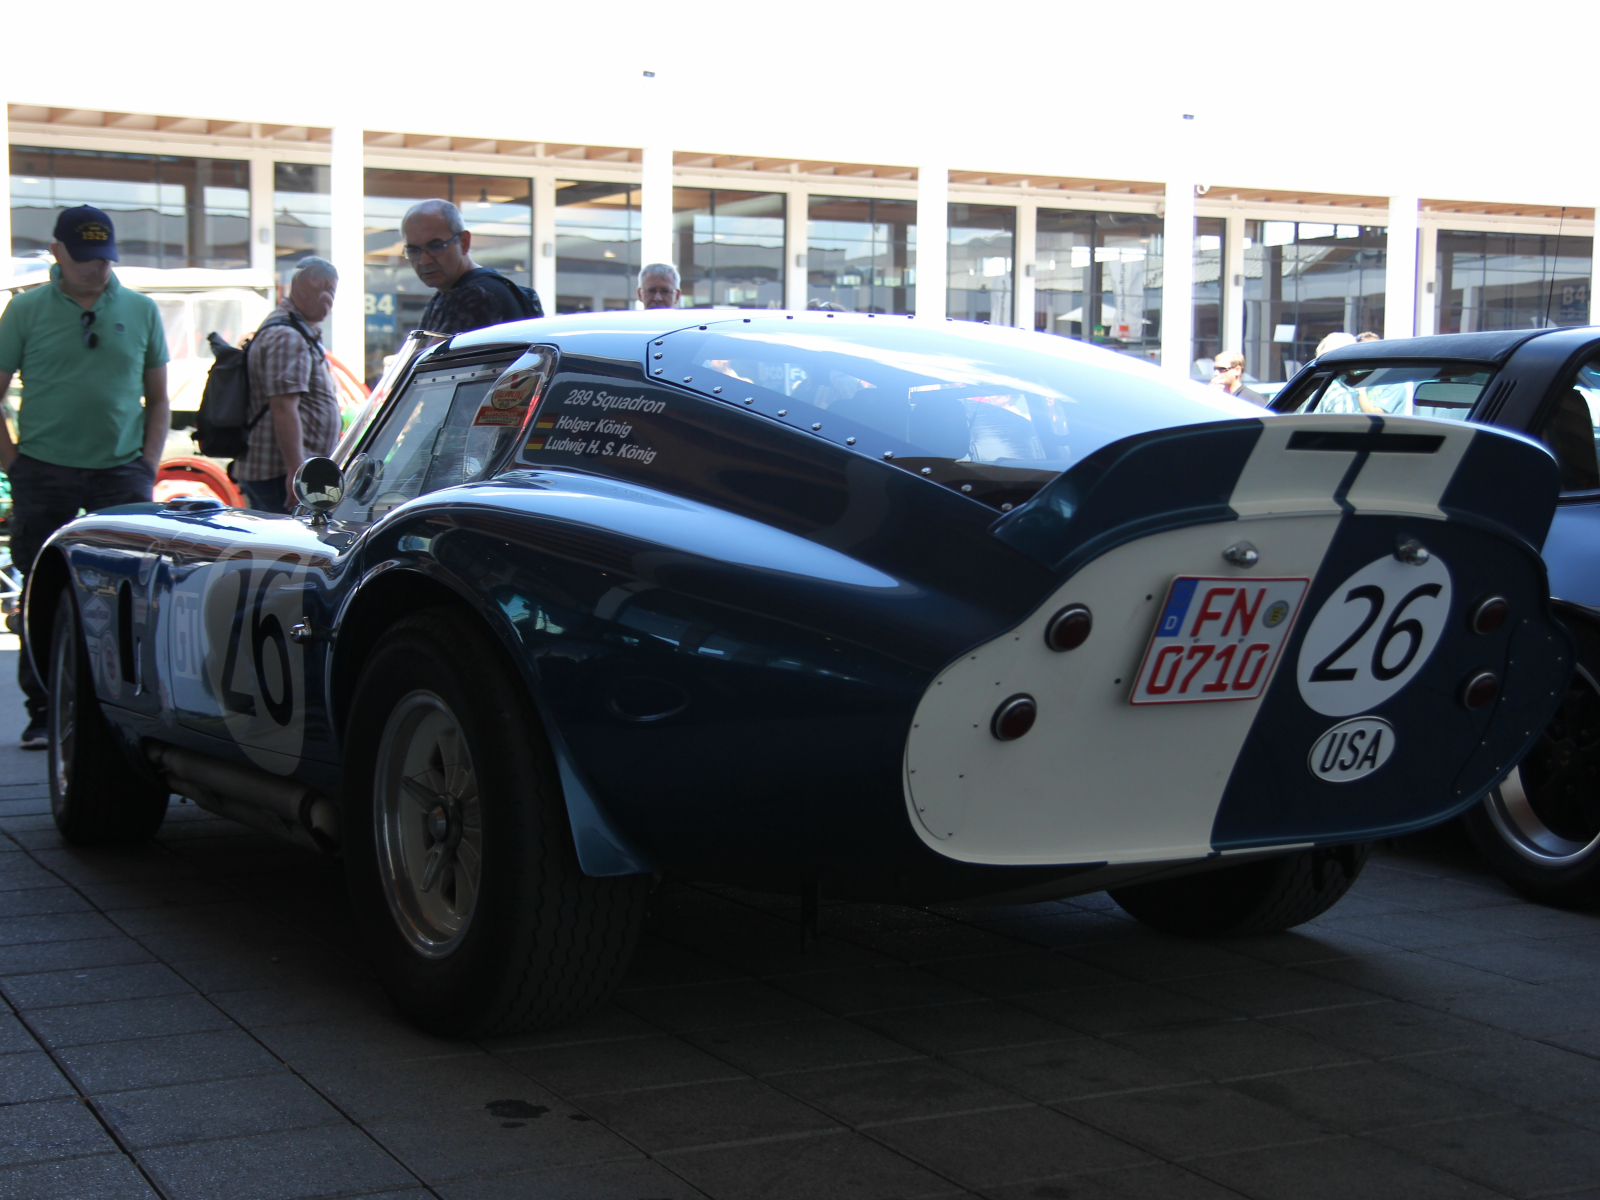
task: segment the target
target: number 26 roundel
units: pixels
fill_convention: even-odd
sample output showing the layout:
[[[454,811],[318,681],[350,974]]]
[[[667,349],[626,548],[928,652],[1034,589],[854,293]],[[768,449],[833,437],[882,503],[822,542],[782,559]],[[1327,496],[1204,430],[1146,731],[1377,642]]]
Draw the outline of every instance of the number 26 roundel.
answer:
[[[1403,563],[1387,555],[1360,569],[1333,590],[1308,627],[1297,664],[1297,680],[1302,698],[1311,709],[1327,716],[1346,716],[1371,710],[1402,690],[1426,663],[1445,629],[1451,605],[1452,586],[1449,571],[1436,555],[1420,566]]]

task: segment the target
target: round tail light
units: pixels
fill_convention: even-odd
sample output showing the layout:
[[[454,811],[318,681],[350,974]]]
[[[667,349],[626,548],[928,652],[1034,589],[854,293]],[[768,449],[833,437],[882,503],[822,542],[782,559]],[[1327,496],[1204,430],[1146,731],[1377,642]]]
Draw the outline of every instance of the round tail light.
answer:
[[[1092,615],[1089,609],[1081,604],[1074,604],[1061,609],[1050,619],[1045,631],[1045,640],[1050,649],[1057,651],[1069,651],[1080,647],[1087,639],[1092,629]]]
[[[991,732],[996,739],[1002,741],[1016,740],[1030,731],[1036,721],[1037,707],[1033,698],[1025,694],[1016,694],[1003,701],[996,710],[991,721]]]
[[[1480,634],[1490,634],[1501,628],[1509,615],[1509,603],[1504,597],[1494,596],[1482,601],[1474,610],[1471,617],[1471,627],[1474,632]]]
[[[1461,701],[1466,708],[1474,711],[1483,709],[1493,702],[1498,694],[1499,682],[1495,674],[1488,671],[1481,671],[1467,678],[1462,687]]]

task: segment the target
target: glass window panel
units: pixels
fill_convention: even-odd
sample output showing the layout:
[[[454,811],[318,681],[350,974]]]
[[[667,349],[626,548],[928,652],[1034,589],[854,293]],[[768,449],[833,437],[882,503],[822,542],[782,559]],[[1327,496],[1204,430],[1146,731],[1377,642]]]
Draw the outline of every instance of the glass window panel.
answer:
[[[1318,343],[1331,332],[1381,332],[1384,320],[1387,231],[1384,227],[1265,221],[1245,222],[1244,343],[1247,376],[1267,382],[1283,382],[1314,356]]]
[[[557,293],[554,311],[560,313],[631,309],[636,298],[636,277],[640,266],[639,188],[617,184],[559,180],[556,185],[556,231]]]
[[[807,308],[909,315],[915,313],[916,205],[915,201],[811,195],[808,202],[807,263]]]
[[[275,276],[280,289],[288,286],[295,265],[304,257],[314,256],[331,259],[330,167],[308,164],[274,163]]]
[[[785,195],[715,189],[674,188],[674,236],[678,267],[682,280],[682,307],[782,308],[784,298]]]
[[[250,266],[249,223],[249,163],[235,160],[19,146],[10,147],[12,207],[12,254],[23,257],[47,255],[59,211],[87,203],[105,210],[115,224],[121,265],[142,267],[236,269]]]
[[[1450,420],[1465,420],[1493,374],[1486,368],[1452,365],[1406,364],[1351,367],[1336,374],[1321,390],[1312,392],[1294,411],[1302,412],[1421,416]]]
[[[1440,230],[1437,236],[1436,290],[1439,333],[1587,325],[1589,321],[1589,291],[1592,266],[1593,238],[1528,234],[1513,235],[1468,231]]]
[[[1150,214],[1041,209],[1037,213],[1034,329],[1099,344],[1151,361],[1159,359],[1162,296],[1161,283],[1163,220]]]
[[[1006,326],[1011,323],[1015,232],[1015,208],[1004,206],[953,203],[949,205],[947,312],[948,316]]]
[[[1221,350],[1225,287],[1225,262],[1224,253],[1226,222],[1224,218],[1201,217],[1195,222],[1193,330],[1191,356],[1191,377],[1209,383],[1215,357]]]

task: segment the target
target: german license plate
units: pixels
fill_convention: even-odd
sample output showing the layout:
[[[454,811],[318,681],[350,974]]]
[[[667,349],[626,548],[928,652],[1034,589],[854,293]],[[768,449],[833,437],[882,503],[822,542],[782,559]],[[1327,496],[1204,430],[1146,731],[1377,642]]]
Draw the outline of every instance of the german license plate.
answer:
[[[1132,704],[1194,703],[1253,699],[1260,696],[1268,684],[1310,583],[1306,578],[1234,578],[1179,576],[1173,580],[1129,698]]]

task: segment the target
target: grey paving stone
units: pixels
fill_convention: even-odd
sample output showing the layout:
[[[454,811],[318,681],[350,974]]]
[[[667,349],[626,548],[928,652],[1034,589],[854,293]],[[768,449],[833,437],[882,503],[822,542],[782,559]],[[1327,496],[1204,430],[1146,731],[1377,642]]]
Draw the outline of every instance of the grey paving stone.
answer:
[[[100,1094],[95,1106],[114,1127],[125,1144],[135,1149],[327,1125],[345,1125],[349,1122],[308,1084],[285,1071],[276,1074]]]
[[[1116,986],[1012,997],[1010,1002],[1054,1022],[1093,1036],[1109,1036],[1140,1031],[1180,1028],[1236,1019],[1236,1015],[1223,1007],[1186,997],[1157,986],[1128,984]]]
[[[620,990],[733,981],[742,978],[737,971],[708,956],[683,947],[664,942],[658,938],[644,937],[640,941]]]
[[[1050,954],[999,931],[952,922],[944,922],[936,925],[889,929],[841,929],[836,932],[853,944],[892,959],[924,966],[956,959],[985,958],[1017,954]]]
[[[78,940],[0,946],[0,976],[60,970],[77,970],[154,961],[150,953],[130,938],[117,934],[116,936]]]
[[[560,1168],[451,1183],[440,1186],[436,1192],[445,1200],[639,1200],[642,1196],[656,1200],[701,1200],[706,1194],[681,1179],[662,1164],[636,1159],[624,1162],[587,1164],[576,1168]]]
[[[250,1029],[315,1021],[376,1019],[390,1021],[399,1019],[395,1008],[374,980],[356,978],[332,985],[306,981],[283,987],[220,992],[211,997],[214,1003],[242,1026]]]
[[[884,1197],[923,1197],[968,1195],[941,1178],[861,1134],[843,1133],[670,1155],[664,1161],[709,1196],[730,1200],[813,1200],[824,1195],[831,1200],[879,1200]]]
[[[190,986],[165,965],[157,963],[136,964],[16,975],[0,979],[0,991],[21,1011],[113,1000],[127,1000],[192,992]]]
[[[1469,1087],[1443,1081],[1397,1063],[1356,1063],[1237,1081],[1230,1085],[1236,1090],[1340,1132],[1359,1133],[1410,1124],[1509,1111],[1509,1103]]]
[[[1377,1059],[1472,1046],[1507,1039],[1508,1033],[1415,1004],[1392,1001],[1304,1013],[1285,1014],[1265,1019],[1267,1023],[1302,1033],[1356,1055]]]
[[[596,1093],[688,1083],[743,1078],[746,1073],[678,1039],[664,1036],[505,1053],[503,1061],[559,1094],[570,1097]]]
[[[62,886],[63,880],[46,870],[30,857],[20,854],[9,854],[0,859],[0,891],[45,888],[58,888]]]
[[[1503,1200],[1503,1195],[1384,1147],[1358,1139],[1341,1137],[1309,1144],[1195,1158],[1183,1164],[1193,1171],[1257,1200],[1409,1200]]]
[[[0,891],[0,919],[19,916],[31,916],[92,910],[89,904],[75,889],[63,887],[42,887]]]
[[[1384,956],[1401,952],[1391,945],[1316,921],[1304,924],[1284,932],[1223,941],[1216,943],[1241,955],[1270,965],[1287,966],[1302,966]]]
[[[1530,1108],[1586,1103],[1600,1098],[1600,1060],[1553,1045],[1523,1040],[1507,1040],[1453,1051],[1415,1056],[1404,1061],[1407,1066],[1429,1075],[1467,1086]]]
[[[221,884],[188,878],[153,878],[133,883],[79,883],[76,888],[101,911],[114,912],[129,909],[157,907],[186,907],[199,905],[212,906],[234,902],[237,897],[231,890]]]
[[[730,1081],[606,1094],[584,1098],[582,1110],[647,1152],[663,1151],[804,1133],[834,1127],[835,1121],[757,1081]]]
[[[921,1052],[873,1032],[852,1021],[834,1017],[818,1017],[805,1020],[687,1031],[681,1038],[753,1075],[921,1057]]]
[[[120,932],[103,915],[93,912],[68,912],[53,914],[5,918],[0,920],[0,945],[31,944],[113,936]]]
[[[1409,1156],[1513,1196],[1532,1196],[1592,1186],[1600,1179],[1600,1133],[1575,1127],[1541,1114],[1510,1112],[1490,1116],[1390,1130],[1370,1135],[1373,1139]]]
[[[984,1190],[989,1200],[1237,1200],[1239,1193],[1203,1178],[1182,1167],[1161,1163],[1022,1183]]]
[[[982,999],[981,994],[916,967],[893,966],[881,968],[861,968],[774,978],[775,985],[817,1008],[840,1015],[880,1012],[929,1005],[957,1003]]]
[[[1470,913],[1443,914],[1414,912],[1348,918],[1338,917],[1336,907],[1322,924],[1332,929],[1350,932],[1402,949],[1419,950],[1465,945],[1481,941],[1483,935],[1472,922]]]
[[[39,1049],[39,1045],[17,1017],[7,1012],[0,1012],[0,1055],[3,1055]]]
[[[35,1050],[9,1054],[0,1060],[0,1106],[73,1096],[73,1087],[43,1051]]]
[[[1591,979],[1600,973],[1600,949],[1585,939],[1558,939],[1539,941],[1521,940],[1439,948],[1430,952],[1432,956],[1480,969],[1528,983],[1542,983],[1573,979]]]
[[[1432,1002],[1435,1007],[1460,1017],[1525,1037],[1545,1038],[1576,1034],[1600,1029],[1600,1005],[1595,1004],[1596,986],[1592,980],[1578,979],[1541,984],[1514,983],[1505,988],[1441,998]]]
[[[1075,988],[1105,986],[1125,982],[1115,974],[1054,951],[1037,949],[925,961],[922,965],[926,970],[984,995],[1003,998],[1016,995],[1069,990]]]
[[[1379,956],[1369,956],[1306,964],[1303,969],[1313,975],[1394,999],[1425,1002],[1459,994],[1515,988],[1518,982],[1505,975],[1419,953],[1401,951]]]
[[[176,879],[182,877],[196,878],[199,873],[156,845],[135,848],[97,849],[71,846],[33,851],[33,857],[44,867],[70,884],[85,883],[123,882],[153,878]]]
[[[949,1054],[1059,1040],[1076,1031],[1008,1002],[984,1000],[976,1002],[897,1010],[868,1014],[856,1018],[862,1025],[876,1030],[904,1045],[930,1054]]]
[[[247,1195],[256,1200],[289,1200],[296,1197],[335,1194],[354,1194],[415,1184],[415,1177],[356,1128],[345,1126],[283,1132],[140,1151],[138,1160],[175,1200],[234,1200]]]
[[[242,1031],[226,1030],[71,1047],[58,1052],[62,1061],[88,1095],[139,1088],[273,1073],[284,1069],[280,1062]]]
[[[1381,999],[1369,990],[1347,986],[1296,968],[1265,967],[1251,970],[1173,980],[1164,985],[1171,990],[1243,1015],[1258,1017],[1370,1003]]]
[[[551,1029],[484,1038],[477,1043],[493,1054],[515,1050],[577,1044],[588,1042],[655,1035],[661,1032],[659,1028],[635,1014],[609,1002],[599,1008]]]
[[[255,1036],[281,1058],[299,1069],[310,1069],[354,1062],[444,1057],[476,1052],[478,1047],[464,1040],[439,1038],[421,1032],[395,1018],[372,1018],[364,1020],[326,1021],[267,1026],[255,1031]]]
[[[1057,1106],[1077,1120],[1170,1161],[1195,1155],[1283,1144],[1317,1138],[1330,1132],[1325,1126],[1273,1106],[1231,1088],[1213,1084],[1191,1084],[1167,1088],[1136,1091],[1070,1101]]]
[[[1382,900],[1414,911],[1439,912],[1467,909],[1481,910],[1493,907],[1520,907],[1513,893],[1487,876],[1461,879],[1425,878],[1414,873],[1369,867],[1363,873],[1347,898]],[[1346,901],[1342,899],[1334,912],[1343,915]],[[1473,920],[1484,920],[1485,913],[1474,912]]]
[[[307,1070],[305,1078],[344,1112],[357,1121],[458,1110],[482,1113],[485,1104],[504,1099],[551,1107],[560,1102],[556,1096],[504,1062],[478,1051],[453,1057],[402,1061],[378,1061]]]
[[[75,1159],[0,1168],[0,1200],[146,1200],[159,1200],[158,1196],[131,1162],[120,1154],[108,1154]]]
[[[1502,903],[1497,906],[1473,912],[1468,919],[1487,937],[1503,936],[1561,940],[1586,937],[1592,939],[1600,935],[1600,913],[1559,909],[1532,903]],[[1449,886],[1435,883],[1429,889]]]
[[[961,1187],[988,1190],[1011,1183],[1155,1162],[1148,1154],[1051,1109],[1034,1107],[885,1125],[872,1128],[871,1136]]]
[[[301,945],[186,960],[174,966],[180,975],[197,989],[207,994],[256,989],[344,983],[348,981],[373,982],[373,976],[364,961],[356,961],[315,946]]]
[[[37,1162],[107,1153],[119,1153],[118,1148],[93,1114],[80,1100],[74,1098],[0,1106],[0,1164]]]
[[[1117,1045],[1086,1037],[1052,1043],[950,1056],[949,1061],[957,1067],[1039,1103],[1053,1103],[1081,1097],[1199,1082],[1201,1077],[1193,1071],[1158,1062]]]
[[[1068,951],[1071,957],[1122,977],[1143,982],[1159,982],[1259,969],[1259,961],[1226,946],[1208,942],[1146,935],[1080,947]]]
[[[386,1118],[366,1124],[367,1131],[428,1185],[537,1168],[567,1166],[632,1157],[637,1149],[595,1120],[572,1119],[586,1115],[560,1104],[541,1114],[535,1104],[522,1109],[480,1104],[473,1107]]]
[[[851,1126],[927,1117],[1017,1104],[1017,1095],[955,1067],[926,1059],[907,1061],[793,1073],[769,1077],[773,1085]]]
[[[49,795],[45,793],[24,798],[14,798],[9,794],[0,799],[0,816],[10,817],[17,816],[49,814],[51,810]]]
[[[1208,1027],[1132,1034],[1117,1039],[1121,1045],[1161,1062],[1193,1070],[1217,1081],[1349,1061],[1354,1055],[1294,1031],[1257,1021],[1237,1021]]]
[[[662,1029],[674,1032],[809,1018],[824,1015],[823,1010],[768,984],[745,982],[633,992],[621,995],[614,1000],[617,1006],[632,1012]]]
[[[187,993],[32,1010],[28,1019],[35,1033],[46,1045],[56,1048],[231,1029],[233,1023],[204,998],[194,993]]]

